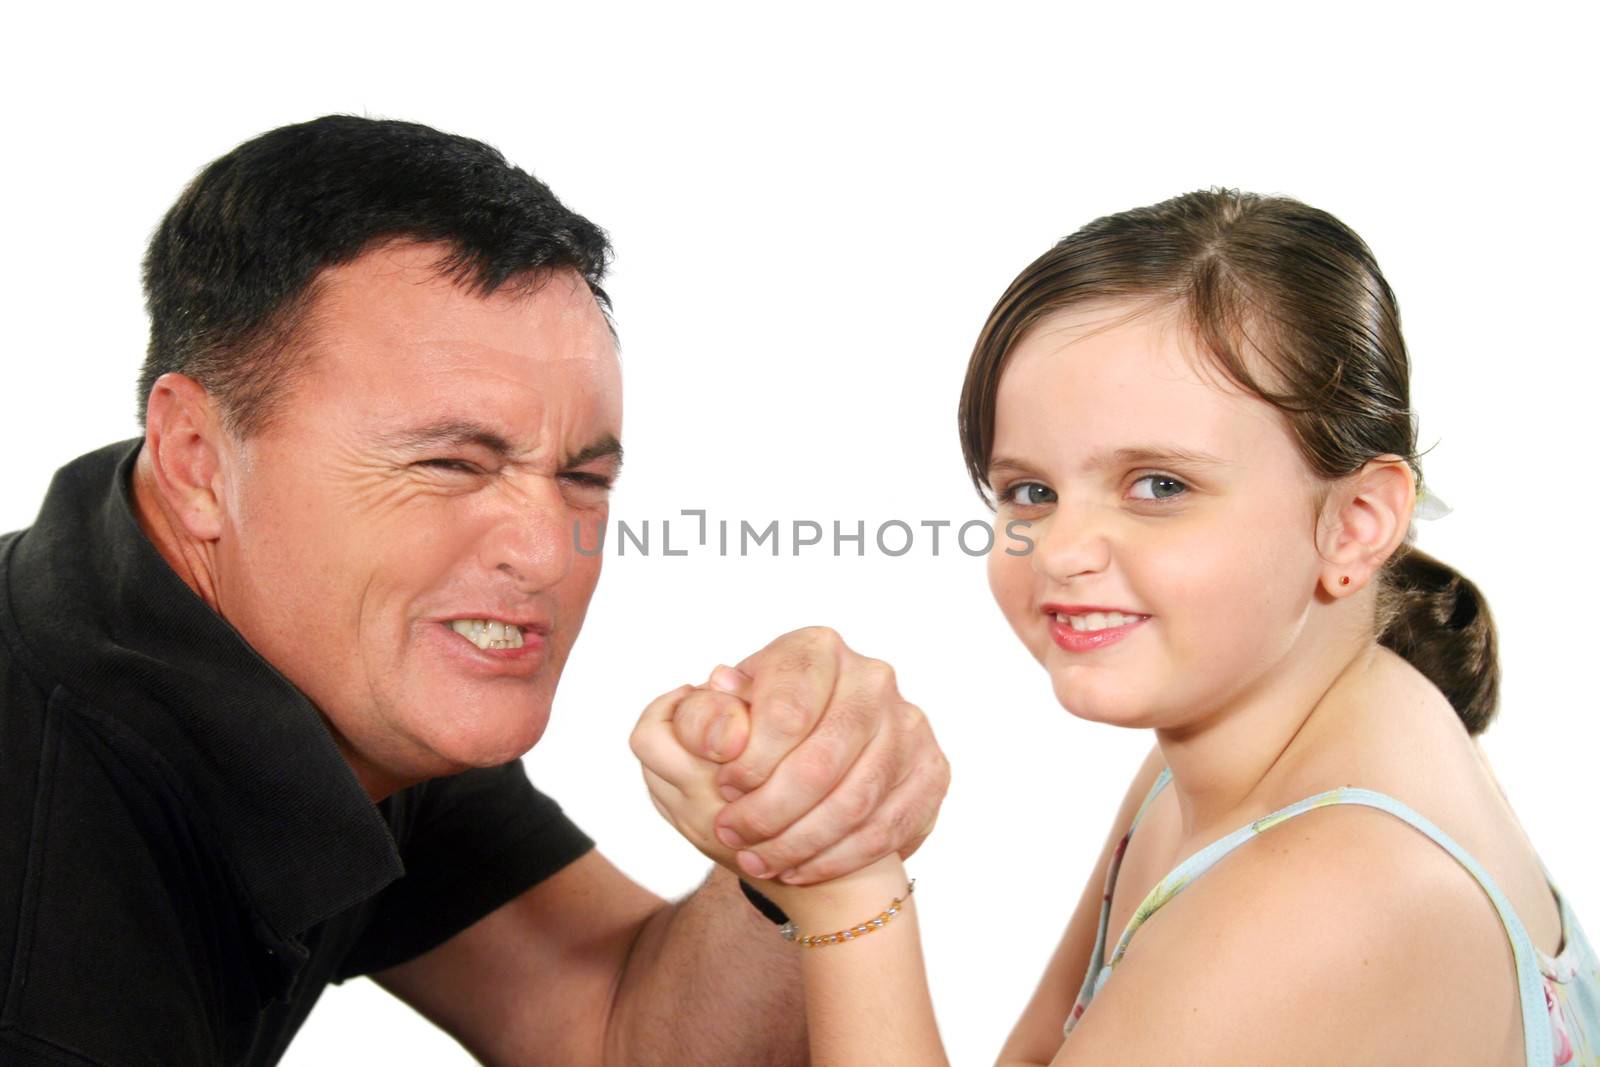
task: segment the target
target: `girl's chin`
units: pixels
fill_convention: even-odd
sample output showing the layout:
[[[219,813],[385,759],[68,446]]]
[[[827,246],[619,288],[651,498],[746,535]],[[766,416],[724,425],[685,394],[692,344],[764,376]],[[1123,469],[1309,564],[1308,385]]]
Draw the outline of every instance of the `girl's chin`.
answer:
[[[1129,727],[1142,727],[1147,725],[1145,704],[1129,693],[1108,693],[1101,687],[1087,687],[1076,681],[1067,681],[1058,676],[1053,678],[1055,695],[1063,708],[1075,717],[1087,721]]]
[[[1076,718],[1084,721],[1132,729],[1144,728],[1150,725],[1136,714],[1122,714],[1097,708],[1086,711],[1082,710],[1083,704],[1076,707],[1063,701],[1063,707]]]

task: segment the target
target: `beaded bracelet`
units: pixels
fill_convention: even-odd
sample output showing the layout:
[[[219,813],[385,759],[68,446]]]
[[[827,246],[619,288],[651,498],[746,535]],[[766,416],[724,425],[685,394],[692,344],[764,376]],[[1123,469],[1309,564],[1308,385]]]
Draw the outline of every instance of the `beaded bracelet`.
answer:
[[[803,947],[816,947],[850,941],[884,927],[902,909],[903,901],[913,893],[916,879],[911,879],[906,888],[904,897],[895,897],[890,905],[877,916],[859,925],[829,934],[801,936],[792,921],[783,925],[779,932],[787,940],[796,942]]]

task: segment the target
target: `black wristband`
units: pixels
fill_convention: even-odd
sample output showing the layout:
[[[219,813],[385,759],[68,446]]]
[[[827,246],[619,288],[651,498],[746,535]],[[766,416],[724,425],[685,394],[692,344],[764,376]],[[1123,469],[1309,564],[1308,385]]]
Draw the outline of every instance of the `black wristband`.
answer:
[[[739,884],[741,891],[749,902],[766,918],[773,923],[781,926],[788,923],[789,919],[784,911],[741,878]]]

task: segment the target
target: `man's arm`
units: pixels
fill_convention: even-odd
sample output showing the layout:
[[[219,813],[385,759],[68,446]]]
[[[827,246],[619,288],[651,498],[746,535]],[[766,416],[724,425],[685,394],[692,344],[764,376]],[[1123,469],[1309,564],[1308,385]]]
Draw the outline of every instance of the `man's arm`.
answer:
[[[772,925],[744,900],[732,875],[717,869],[700,889],[678,904],[668,904],[631,881],[596,852],[592,851],[429,952],[373,977],[455,1038],[488,1065],[560,1064],[564,1067],[713,1067],[724,1064],[804,1065],[806,1053],[797,959]]]
[[[383,985],[425,1014],[489,1064],[632,1065],[639,1067],[713,1067],[718,1064],[804,1064],[806,1051],[799,968],[793,948],[739,894],[735,877],[719,870],[690,898],[670,907],[591,852],[421,957],[375,975]],[[723,811],[723,832],[735,833],[746,862],[778,874],[795,866],[799,883],[824,880],[863,868],[890,854],[909,855],[930,831],[949,781],[949,768],[920,709],[902,699],[889,665],[854,653],[831,629],[812,627],[785,634],[739,664],[726,700],[685,685],[651,703],[657,713],[681,704],[692,712],[669,719],[690,750],[726,764],[723,785],[741,799]],[[729,732],[714,729],[725,715]]]
[[[615,1001],[608,1036],[607,1064],[670,1065],[764,1065],[801,1067],[808,1062],[798,956],[794,946],[781,938],[775,925],[756,911],[741,893],[734,875],[715,867],[705,883],[685,901],[652,917],[635,946]]]

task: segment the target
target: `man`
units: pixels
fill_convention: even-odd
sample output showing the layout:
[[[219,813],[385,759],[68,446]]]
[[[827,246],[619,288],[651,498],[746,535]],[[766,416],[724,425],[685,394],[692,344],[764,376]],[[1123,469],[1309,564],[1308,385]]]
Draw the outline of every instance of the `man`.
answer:
[[[366,973],[445,1028],[486,1063],[641,1064],[802,1063],[805,1046],[793,953],[725,871],[673,906],[626,880],[523,774],[518,757],[538,741],[602,563],[575,548],[594,543],[622,457],[619,370],[601,282],[609,251],[603,233],[486,145],[407,123],[333,117],[269,132],[215,161],[185,192],[153,237],[144,268],[152,337],[139,389],[145,436],[83,456],[58,472],[35,526],[0,541],[0,1063],[29,1065],[273,1064],[327,983]],[[685,744],[726,764],[720,832],[748,873],[820,881],[917,845],[930,828],[949,775],[920,711],[901,700],[886,666],[851,653],[830,630],[784,635],[713,681],[749,702],[750,714],[680,722]]]

